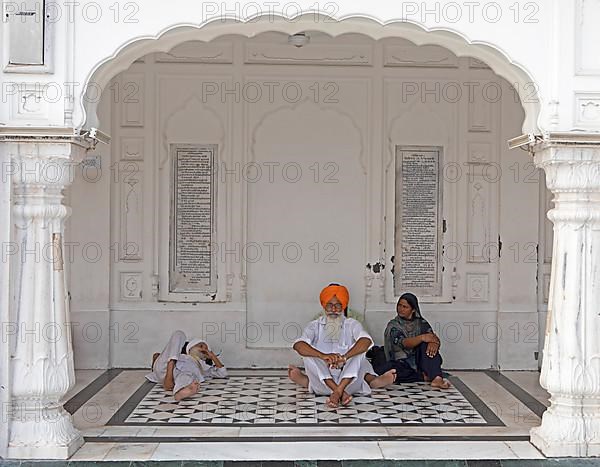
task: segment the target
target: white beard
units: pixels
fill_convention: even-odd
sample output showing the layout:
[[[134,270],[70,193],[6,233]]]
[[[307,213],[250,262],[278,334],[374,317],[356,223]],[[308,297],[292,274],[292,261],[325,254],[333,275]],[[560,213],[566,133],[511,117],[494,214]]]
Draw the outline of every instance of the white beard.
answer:
[[[200,368],[202,368],[207,365],[205,361],[208,357],[205,353],[195,348],[192,348],[189,353],[189,356],[194,359]]]
[[[341,314],[336,317],[331,317],[326,315],[325,334],[325,341],[337,343],[340,339],[342,330],[342,316]]]

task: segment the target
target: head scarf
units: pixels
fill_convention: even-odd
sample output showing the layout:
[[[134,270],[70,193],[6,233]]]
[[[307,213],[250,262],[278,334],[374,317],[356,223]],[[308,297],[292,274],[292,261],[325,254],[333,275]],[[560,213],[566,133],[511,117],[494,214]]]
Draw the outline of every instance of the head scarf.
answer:
[[[323,289],[320,294],[320,303],[324,309],[326,305],[335,295],[341,303],[344,310],[347,308],[349,300],[349,293],[346,287],[338,284],[332,283]]]
[[[422,317],[420,311],[418,300],[416,296],[414,294],[410,293],[405,293],[400,296],[398,300],[397,305],[399,304],[400,300],[405,299],[409,305],[410,305],[414,312],[412,318],[420,318]]]
[[[201,343],[205,343],[206,342],[202,339],[197,338],[195,339],[190,340],[186,346],[185,353],[189,355],[190,354],[190,350],[196,345]]]
[[[406,300],[413,310],[413,316],[409,319],[404,318],[397,314],[388,324],[384,333],[384,348],[387,361],[408,359],[410,366],[416,369],[415,348],[405,348],[402,344],[403,338],[410,338],[428,332],[433,332],[429,323],[423,318],[421,314],[417,297],[411,293],[405,293],[399,297],[398,304],[401,299]]]

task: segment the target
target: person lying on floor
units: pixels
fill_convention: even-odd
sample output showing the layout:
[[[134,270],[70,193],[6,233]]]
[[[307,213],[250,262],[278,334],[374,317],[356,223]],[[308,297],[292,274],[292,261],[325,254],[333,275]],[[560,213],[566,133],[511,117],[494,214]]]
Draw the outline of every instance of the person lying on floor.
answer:
[[[380,373],[396,367],[398,376],[402,375],[404,382],[421,381],[429,381],[434,388],[448,389],[451,385],[448,380],[444,379],[441,367],[442,359],[439,352],[440,346],[440,339],[434,333],[430,325],[421,315],[417,297],[411,293],[405,293],[399,297],[396,308],[397,316],[388,323],[384,333],[384,348],[387,365],[381,367],[373,363]],[[402,382],[397,379],[396,384]]]
[[[380,376],[376,374],[365,356],[365,353],[374,343],[359,321],[346,317],[349,298],[348,289],[338,284],[331,284],[322,290],[319,298],[324,311],[324,315],[308,324],[301,337],[296,340],[293,347],[303,358],[306,375],[293,365],[289,366],[288,375],[291,380],[317,395],[328,395],[327,406],[336,408],[340,403],[345,406],[350,403],[353,394],[369,394],[372,388],[381,388],[393,383],[395,378],[395,369]]]
[[[226,368],[215,354],[211,351],[206,343],[200,339],[187,340],[184,332],[178,330],[173,333],[162,352],[153,354],[152,373],[146,374],[147,379],[153,382],[162,384],[165,390],[173,391],[174,397],[177,401],[195,395],[198,391],[201,383],[210,378],[224,378],[228,376]]]

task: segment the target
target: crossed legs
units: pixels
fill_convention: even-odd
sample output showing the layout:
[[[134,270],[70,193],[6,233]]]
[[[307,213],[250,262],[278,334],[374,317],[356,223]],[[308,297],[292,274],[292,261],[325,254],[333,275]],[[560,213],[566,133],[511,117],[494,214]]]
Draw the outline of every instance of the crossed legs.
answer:
[[[372,375],[363,361],[365,355],[360,355],[349,359],[340,376],[337,384],[326,363],[319,359],[311,357],[304,357],[306,375],[295,365],[290,365],[288,369],[288,376],[292,381],[316,394],[329,395],[327,403],[330,407],[336,407],[341,403],[345,407],[352,401],[352,394],[360,392],[363,386],[363,380],[367,382],[370,388],[381,388],[394,383],[396,370],[392,369],[380,376]]]

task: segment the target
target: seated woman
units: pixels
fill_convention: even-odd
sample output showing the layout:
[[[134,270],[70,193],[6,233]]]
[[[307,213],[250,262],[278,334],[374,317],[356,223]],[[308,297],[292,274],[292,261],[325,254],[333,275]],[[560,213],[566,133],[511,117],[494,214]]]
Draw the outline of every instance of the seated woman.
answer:
[[[443,378],[441,367],[442,359],[439,353],[440,339],[434,334],[430,325],[421,315],[417,297],[411,293],[405,293],[398,300],[396,310],[398,315],[388,323],[384,335],[384,350],[388,364],[397,362],[416,371],[419,379],[430,381],[432,387],[446,389],[450,387],[449,381]]]
[[[167,344],[161,353],[154,353],[152,363],[152,373],[146,374],[147,379],[153,382],[162,384],[165,390],[173,392],[175,400],[179,401],[185,398],[193,396],[199,391],[200,383],[211,378],[227,378],[227,370],[215,354],[209,349],[207,344],[202,339],[193,339],[188,342],[183,331],[178,330],[172,334]]]

